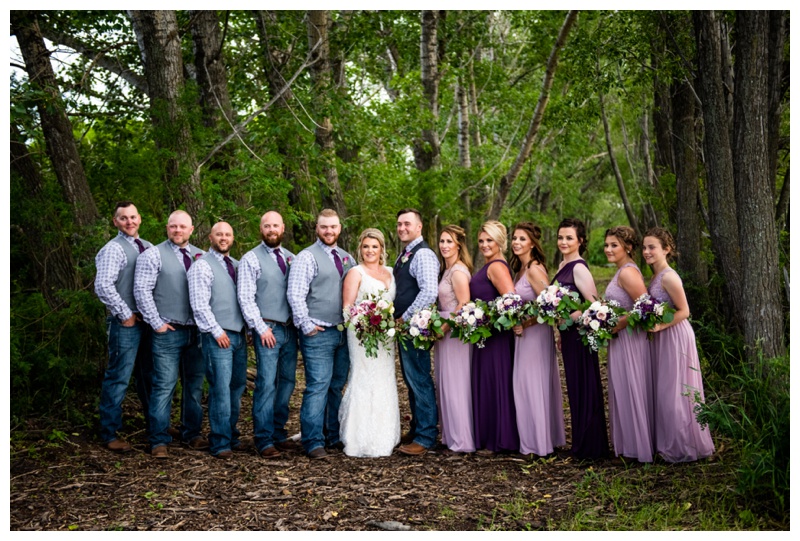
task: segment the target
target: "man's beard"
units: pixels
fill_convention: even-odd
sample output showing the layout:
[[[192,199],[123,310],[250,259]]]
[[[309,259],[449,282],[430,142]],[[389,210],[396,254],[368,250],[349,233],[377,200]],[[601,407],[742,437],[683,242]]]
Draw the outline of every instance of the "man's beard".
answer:
[[[230,251],[231,245],[228,245],[227,250],[226,248],[223,252],[223,248],[222,250],[219,245],[211,244],[211,246],[216,252],[221,254],[222,255],[226,256],[228,255]]]
[[[325,238],[318,234],[318,239],[324,244],[328,246],[333,246],[337,243],[339,236],[338,234],[335,235],[333,241],[330,243],[327,242]]]
[[[262,239],[266,245],[270,248],[275,248],[281,245],[285,233],[281,233],[271,239],[266,236],[267,235],[262,234]]]

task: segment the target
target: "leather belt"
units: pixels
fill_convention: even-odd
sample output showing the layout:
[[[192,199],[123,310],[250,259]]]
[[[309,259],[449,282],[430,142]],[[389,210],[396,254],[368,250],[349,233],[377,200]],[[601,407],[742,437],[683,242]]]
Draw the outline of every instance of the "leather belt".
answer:
[[[177,329],[186,330],[191,330],[196,328],[196,325],[189,325],[174,323],[169,323],[174,329],[179,330]]]
[[[284,326],[284,327],[288,326],[292,324],[292,323],[291,319],[285,322],[281,322],[269,319],[263,318],[261,319],[266,323],[272,323],[278,325]]]

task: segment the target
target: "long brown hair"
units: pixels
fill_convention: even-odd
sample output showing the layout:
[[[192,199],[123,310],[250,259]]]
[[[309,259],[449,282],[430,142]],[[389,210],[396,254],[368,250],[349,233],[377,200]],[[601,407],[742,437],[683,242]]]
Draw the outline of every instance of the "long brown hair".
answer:
[[[467,242],[465,230],[457,225],[451,224],[446,226],[442,229],[441,233],[446,233],[450,235],[458,247],[459,258],[469,270],[471,275],[473,271],[473,262],[467,247]],[[438,250],[436,251],[440,264],[440,274],[443,274],[445,267],[445,261]]]
[[[543,251],[540,241],[542,234],[541,228],[537,225],[531,222],[520,222],[511,229],[513,235],[516,230],[524,231],[533,244],[530,251],[531,259],[528,263],[526,269],[531,266],[535,262],[544,266],[547,273],[547,267],[545,261],[546,256]],[[512,251],[509,257],[509,264],[514,273],[518,273],[522,266],[520,258]]]

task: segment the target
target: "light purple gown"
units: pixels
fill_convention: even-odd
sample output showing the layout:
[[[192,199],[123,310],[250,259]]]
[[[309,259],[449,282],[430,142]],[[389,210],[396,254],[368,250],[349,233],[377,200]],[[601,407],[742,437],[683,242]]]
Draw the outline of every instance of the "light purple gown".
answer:
[[[700,402],[704,401],[704,391],[694,332],[688,320],[683,321],[657,333],[650,345],[651,356],[654,364],[655,449],[667,462],[688,462],[711,456],[715,451],[709,430],[698,423],[694,412],[696,394]],[[674,307],[672,300],[662,286],[662,279],[665,272],[676,272],[669,267],[652,278],[648,292],[658,302],[667,302]]]
[[[608,397],[611,437],[615,455],[636,459],[641,462],[652,462],[654,445],[653,373],[650,352],[650,346],[645,332],[635,331],[631,335],[627,329],[622,329],[610,343],[608,349]],[[617,301],[627,312],[633,308],[634,301],[617,282],[621,270],[627,267],[633,267],[642,274],[634,263],[628,263],[619,269],[607,287],[605,294],[605,299]]]
[[[473,428],[471,381],[471,345],[462,343],[458,338],[452,338],[449,332],[434,345],[434,368],[441,423],[441,441],[451,450],[457,452],[475,452]],[[456,264],[444,272],[438,288],[438,304],[441,317],[452,318],[452,312],[458,304],[452,284],[453,272],[463,272],[469,281],[470,277],[469,269],[461,264]]]
[[[535,324],[524,329],[522,336],[516,337],[513,373],[513,389],[520,443],[520,453],[545,456],[553,452],[555,447],[566,445],[562,393],[554,341],[554,331],[549,325]],[[536,296],[525,274],[515,283],[515,290],[524,303],[533,300]]]

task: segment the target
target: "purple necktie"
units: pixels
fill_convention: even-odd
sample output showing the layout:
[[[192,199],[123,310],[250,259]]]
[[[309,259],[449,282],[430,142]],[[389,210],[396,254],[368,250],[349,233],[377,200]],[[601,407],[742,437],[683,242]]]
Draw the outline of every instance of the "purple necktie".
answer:
[[[228,272],[231,278],[234,282],[236,285],[236,276],[234,268],[231,260],[228,256],[224,256],[224,260],[226,264]]]
[[[340,276],[341,277],[343,273],[343,268],[341,260],[336,250],[334,249],[333,248],[332,253],[334,260],[335,265]]]
[[[287,270],[285,262],[282,256],[280,248],[275,248],[273,251],[276,257],[277,261],[278,264],[283,274],[285,275]]]
[[[191,265],[191,258],[189,257],[187,249],[183,248],[180,248],[181,253],[182,252],[183,256],[183,260],[186,271],[188,271]]]
[[[145,250],[145,248],[142,242],[137,237],[134,241],[138,248],[138,250],[140,254],[144,252]]]

